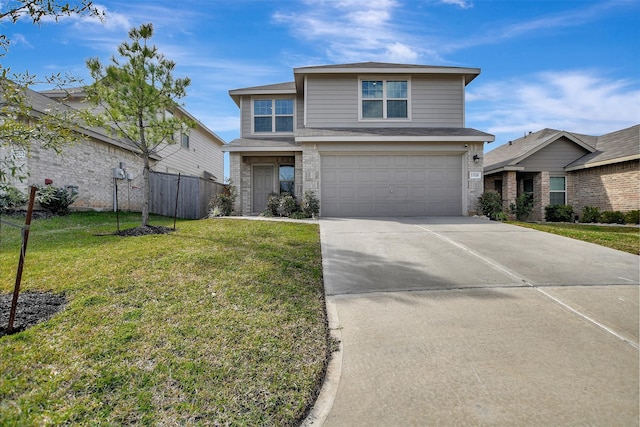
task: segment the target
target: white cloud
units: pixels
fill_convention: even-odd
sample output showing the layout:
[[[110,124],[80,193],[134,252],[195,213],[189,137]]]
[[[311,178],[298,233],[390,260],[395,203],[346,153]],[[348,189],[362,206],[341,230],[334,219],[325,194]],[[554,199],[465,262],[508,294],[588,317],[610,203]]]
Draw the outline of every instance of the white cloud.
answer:
[[[473,7],[473,3],[471,1],[465,0],[441,0],[440,2],[444,4],[453,5],[457,6],[463,9],[467,9]]]
[[[379,61],[398,62],[413,62],[421,56],[421,51],[413,47],[410,40],[414,38],[408,31],[398,29],[393,23],[394,12],[402,6],[396,0],[373,0],[366,2],[359,0],[341,0],[337,1],[317,0],[310,0],[305,3],[307,8],[299,12],[277,12],[272,17],[278,23],[288,25],[297,37],[324,44],[327,57],[339,62]]]
[[[520,79],[515,79],[485,84],[473,89],[469,89],[466,98],[469,104],[468,120],[484,124],[484,130],[494,134],[534,131],[547,127],[581,133],[597,135],[620,129],[636,124],[640,121],[640,89],[637,83],[627,80],[612,80],[592,71],[555,71],[540,73]]]
[[[11,36],[10,40],[12,45],[15,46],[21,45],[29,48],[33,48],[33,46],[24,35],[19,33],[16,33]]]

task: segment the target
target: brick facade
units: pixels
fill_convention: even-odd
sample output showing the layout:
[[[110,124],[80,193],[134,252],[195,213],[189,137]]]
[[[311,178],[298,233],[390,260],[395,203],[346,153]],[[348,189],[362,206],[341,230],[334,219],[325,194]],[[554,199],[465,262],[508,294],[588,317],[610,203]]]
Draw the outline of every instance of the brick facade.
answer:
[[[572,206],[576,215],[579,215],[585,206],[597,207],[602,211],[627,211],[640,209],[640,161],[634,160],[603,166],[568,172],[564,175],[566,179],[566,196],[567,204]],[[515,202],[517,195],[523,193],[523,176],[518,176],[514,171],[506,171],[486,176],[484,180],[484,191],[495,191],[495,182],[502,179],[503,208],[507,211],[510,204]],[[543,221],[545,217],[545,207],[550,204],[550,174],[547,170],[539,173],[530,173],[525,176],[533,178],[534,207],[529,217],[532,221]]]
[[[28,182],[16,186],[25,193],[28,186],[34,185],[43,186],[46,178],[52,180],[55,187],[61,187],[72,186],[77,188],[78,197],[70,208],[74,210],[114,210],[114,185],[118,186],[118,205],[120,210],[140,211],[142,206],[143,188],[142,170],[143,166],[141,159],[131,152],[96,140],[84,140],[78,143],[65,146],[60,154],[56,154],[53,150],[44,150],[37,144],[32,147],[31,155],[26,162],[29,172]],[[125,163],[127,172],[133,179],[116,180],[114,184],[112,169],[118,167],[121,162]]]
[[[626,211],[640,209],[640,160],[624,162],[574,171],[569,174],[572,178],[568,186],[570,190],[569,204],[573,206],[575,211],[579,212],[586,206],[598,207],[602,211]]]

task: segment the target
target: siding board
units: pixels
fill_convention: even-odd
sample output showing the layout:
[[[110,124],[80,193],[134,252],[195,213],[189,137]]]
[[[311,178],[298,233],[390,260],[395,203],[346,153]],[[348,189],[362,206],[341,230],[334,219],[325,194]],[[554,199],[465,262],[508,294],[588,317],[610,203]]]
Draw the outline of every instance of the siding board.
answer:
[[[528,157],[519,164],[526,167],[526,171],[538,172],[541,171],[548,171],[552,173],[560,173],[564,174],[564,167],[588,153],[586,150],[565,138],[562,138]]]
[[[342,77],[330,76],[314,76],[307,79],[307,126],[312,127],[464,127],[464,99],[463,92],[464,88],[459,77],[436,77],[432,76],[428,78],[417,76],[411,77],[411,121],[360,121],[358,115],[358,92],[359,88],[357,76],[346,76]]]

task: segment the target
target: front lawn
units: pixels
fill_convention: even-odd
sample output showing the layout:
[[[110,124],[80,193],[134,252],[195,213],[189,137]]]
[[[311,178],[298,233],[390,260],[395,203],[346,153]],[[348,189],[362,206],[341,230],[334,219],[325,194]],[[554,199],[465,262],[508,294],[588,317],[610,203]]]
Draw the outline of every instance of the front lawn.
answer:
[[[546,223],[542,224],[519,222],[509,222],[512,224],[560,235],[571,238],[588,242],[638,255],[640,255],[640,230],[638,227],[626,226],[605,226],[589,224],[553,223]]]
[[[0,425],[216,425],[297,425],[314,400],[322,381],[329,352],[322,279],[318,225],[225,219],[178,222],[175,233],[134,237],[103,235],[115,231],[114,213],[80,213],[32,222],[22,292],[45,291],[66,295],[67,308],[45,322],[24,331],[0,338]],[[12,292],[19,251],[19,231],[3,225],[0,229],[0,293]],[[138,226],[139,214],[126,214],[121,220],[121,228]],[[173,226],[171,219],[154,217],[151,224]],[[9,313],[1,313],[0,321],[5,323]]]

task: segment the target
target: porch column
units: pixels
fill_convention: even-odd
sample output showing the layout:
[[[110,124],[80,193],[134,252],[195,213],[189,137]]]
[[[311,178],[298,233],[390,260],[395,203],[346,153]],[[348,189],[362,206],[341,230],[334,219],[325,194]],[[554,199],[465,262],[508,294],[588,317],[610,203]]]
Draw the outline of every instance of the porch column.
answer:
[[[534,180],[534,207],[530,218],[535,221],[544,221],[545,215],[545,210],[544,208],[550,204],[549,186],[549,171],[544,171],[535,175]]]
[[[507,213],[511,203],[515,203],[517,196],[517,184],[516,171],[507,171],[503,173],[502,195],[503,205],[503,210]]]
[[[235,153],[231,152],[233,153],[229,153],[229,177],[231,185],[235,186],[237,191],[238,196],[234,204],[233,211],[237,214],[241,214],[242,212],[243,201],[242,192],[241,167],[242,161],[242,153]]]

